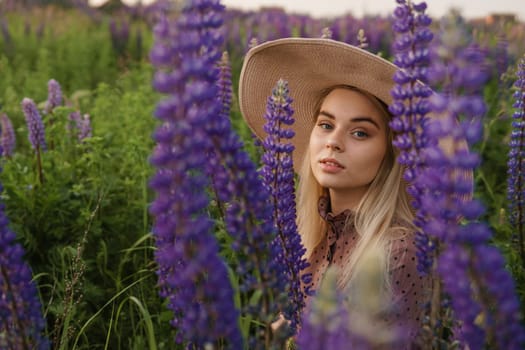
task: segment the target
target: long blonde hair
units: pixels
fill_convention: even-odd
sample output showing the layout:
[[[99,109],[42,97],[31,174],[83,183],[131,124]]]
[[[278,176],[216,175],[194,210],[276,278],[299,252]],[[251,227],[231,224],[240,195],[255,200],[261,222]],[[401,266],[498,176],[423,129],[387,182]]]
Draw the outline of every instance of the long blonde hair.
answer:
[[[342,270],[338,283],[339,288],[349,287],[353,277],[360,268],[360,261],[367,251],[378,249],[382,252],[379,264],[383,273],[384,288],[387,292],[391,290],[388,274],[390,251],[390,240],[395,237],[388,233],[394,232],[398,235],[407,234],[407,226],[412,230],[413,214],[410,205],[410,199],[406,191],[406,184],[402,179],[403,167],[396,161],[397,151],[392,144],[393,134],[388,125],[390,115],[385,104],[369,93],[351,86],[337,85],[323,91],[316,108],[314,119],[318,115],[322,103],[327,95],[336,88],[343,88],[359,92],[366,96],[381,111],[387,126],[387,151],[377,174],[355,210],[354,222],[347,222],[345,229],[350,225],[354,225],[359,238],[349,260]],[[303,244],[306,249],[306,257],[310,256],[315,248],[326,235],[327,225],[318,213],[318,203],[320,196],[328,195],[328,191],[319,184],[313,175],[310,164],[310,153],[307,148],[299,173],[299,178],[297,198],[297,221]],[[404,223],[396,229],[392,229],[396,222]]]

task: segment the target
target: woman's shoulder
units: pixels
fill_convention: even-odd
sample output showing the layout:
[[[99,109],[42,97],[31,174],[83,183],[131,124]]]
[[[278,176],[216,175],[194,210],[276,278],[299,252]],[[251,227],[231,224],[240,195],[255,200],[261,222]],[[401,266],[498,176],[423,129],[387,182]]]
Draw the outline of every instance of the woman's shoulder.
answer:
[[[417,253],[418,249],[416,243],[416,233],[414,228],[405,226],[393,226],[390,230],[389,234],[390,254],[393,266],[396,266],[406,264],[413,265],[417,264]]]
[[[411,247],[415,247],[415,242],[416,228],[413,224],[403,220],[393,220],[391,225],[388,231],[387,236],[393,247],[404,247],[402,246]]]

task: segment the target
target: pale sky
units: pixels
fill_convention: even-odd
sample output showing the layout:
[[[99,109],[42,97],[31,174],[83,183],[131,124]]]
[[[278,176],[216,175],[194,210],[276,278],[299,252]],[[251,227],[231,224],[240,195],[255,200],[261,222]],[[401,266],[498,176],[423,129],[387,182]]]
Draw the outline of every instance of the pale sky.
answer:
[[[332,16],[336,16],[351,12],[355,17],[360,17],[364,14],[378,14],[385,15],[391,13],[396,5],[396,0],[222,0],[223,4],[228,7],[233,7],[243,9],[256,9],[262,6],[280,6],[290,11],[309,14],[314,17]],[[432,16],[439,17],[446,13],[452,5],[461,10],[462,15],[469,18],[484,16],[490,13],[512,13],[517,15],[520,20],[525,20],[525,0],[425,0],[428,6],[427,13]],[[422,2],[420,0],[414,2]]]
[[[360,17],[366,14],[375,14],[386,15],[391,13],[396,5],[396,0],[222,0],[221,3],[228,7],[243,9],[257,10],[260,6],[280,6],[284,8],[289,12],[303,13],[316,17],[338,16],[350,12],[356,17]],[[468,18],[481,17],[491,13],[512,13],[517,15],[520,20],[525,21],[525,0],[426,0],[428,7],[427,13],[435,17],[441,17],[452,6],[461,10],[462,15]],[[132,5],[141,1],[144,5],[155,1],[153,0],[121,0],[127,4]],[[88,0],[91,4],[97,6],[108,0]],[[417,3],[422,0],[416,0]]]

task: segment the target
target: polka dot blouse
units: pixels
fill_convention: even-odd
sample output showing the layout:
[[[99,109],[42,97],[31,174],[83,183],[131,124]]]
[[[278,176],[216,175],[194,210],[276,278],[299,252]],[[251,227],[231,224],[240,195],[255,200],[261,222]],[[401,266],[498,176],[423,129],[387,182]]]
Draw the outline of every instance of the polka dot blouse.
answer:
[[[412,337],[420,327],[422,319],[421,315],[423,305],[428,300],[431,287],[431,279],[420,276],[417,270],[416,248],[413,235],[406,235],[391,240],[391,249],[389,273],[393,296],[393,312],[386,317],[387,324],[398,325],[409,329]],[[305,273],[312,273],[312,284],[310,289],[313,293],[319,286],[325,272],[329,265],[335,265],[341,270],[348,260],[359,238],[353,223],[353,211],[347,210],[335,216],[328,212],[329,206],[328,198],[322,197],[319,202],[319,213],[326,220],[328,228],[326,236],[314,249],[309,259],[310,265]],[[306,296],[308,304],[310,298]]]

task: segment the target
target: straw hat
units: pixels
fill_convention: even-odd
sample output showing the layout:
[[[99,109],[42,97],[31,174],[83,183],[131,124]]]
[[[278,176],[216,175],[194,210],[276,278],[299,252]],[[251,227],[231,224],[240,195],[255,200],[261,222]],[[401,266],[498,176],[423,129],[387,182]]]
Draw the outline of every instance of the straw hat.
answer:
[[[369,52],[348,44],[330,39],[314,38],[285,38],[266,42],[253,48],[246,54],[240,76],[239,99],[241,113],[256,136],[262,139],[266,137],[263,127],[266,122],[264,118],[267,100],[278,80],[282,78],[288,82],[295,120],[293,128],[296,134],[292,141],[295,147],[294,154],[294,168],[298,170],[302,162],[304,153],[307,148],[310,134],[314,121],[315,106],[323,90],[336,85],[350,85],[370,93],[389,105],[392,101],[390,91],[394,85],[393,76],[397,69],[394,64]]]

